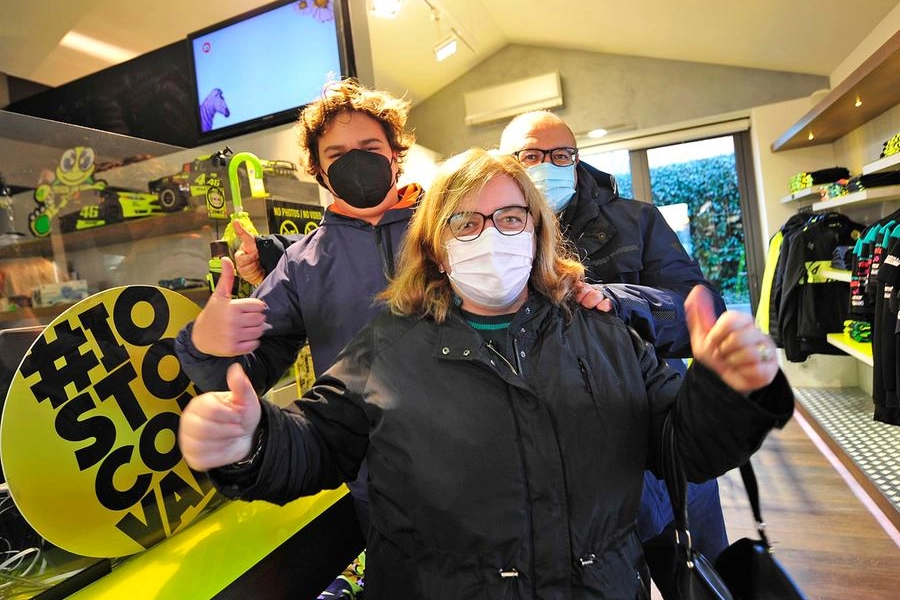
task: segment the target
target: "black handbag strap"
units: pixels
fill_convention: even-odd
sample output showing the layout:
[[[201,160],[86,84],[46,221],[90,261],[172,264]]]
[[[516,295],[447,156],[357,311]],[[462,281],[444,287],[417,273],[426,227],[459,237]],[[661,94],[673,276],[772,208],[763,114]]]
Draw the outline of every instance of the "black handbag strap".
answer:
[[[708,600],[733,600],[733,595],[713,565],[699,552],[693,549],[689,528],[687,508],[687,481],[683,469],[677,443],[672,412],[670,412],[664,422],[660,450],[661,454],[659,462],[662,466],[665,481],[668,489],[674,517],[676,556],[676,561],[673,565],[677,597]]]
[[[739,468],[740,472],[747,494],[761,540],[765,545],[767,549],[770,548],[768,539],[765,533],[766,525],[762,517],[759,499],[758,483],[750,460],[748,459],[746,463]]]
[[[676,540],[680,546],[685,547],[690,555],[691,545],[687,507],[687,481],[680,460],[675,435],[672,413],[670,411],[664,422],[660,461],[662,465],[664,478],[669,494],[673,512]]]
[[[691,550],[691,544],[687,506],[687,481],[682,467],[675,436],[675,428],[671,411],[666,417],[663,428],[663,437],[661,462],[665,481],[670,497],[673,513],[677,539],[680,544],[686,544],[686,549]],[[740,472],[761,540],[769,550],[769,542],[765,533],[766,525],[762,518],[759,497],[758,483],[751,463],[749,459],[739,468]]]

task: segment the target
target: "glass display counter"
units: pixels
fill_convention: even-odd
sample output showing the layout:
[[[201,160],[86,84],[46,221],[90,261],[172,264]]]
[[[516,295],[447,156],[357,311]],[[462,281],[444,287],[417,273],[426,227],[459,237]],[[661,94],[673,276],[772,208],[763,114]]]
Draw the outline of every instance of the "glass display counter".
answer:
[[[159,285],[161,281],[179,289],[204,288],[209,256],[209,242],[221,236],[228,218],[211,219],[204,195],[220,193],[222,202],[229,193],[225,180],[197,191],[199,178],[225,174],[212,157],[198,160],[196,151],[0,111],[0,174],[8,191],[0,218],[0,297],[0,327],[45,324],[74,300],[106,288],[139,283]],[[256,200],[245,207],[265,232],[265,208]],[[182,188],[181,197],[172,199],[177,186],[171,182],[180,176]],[[207,169],[190,172],[191,167]]]
[[[282,506],[227,501],[218,496],[204,476],[186,469],[175,444],[178,412],[196,390],[182,375],[171,347],[175,332],[209,297],[210,244],[223,236],[234,206],[241,205],[258,232],[268,233],[271,207],[310,197],[310,184],[301,181],[290,161],[261,159],[237,166],[228,147],[212,151],[186,149],[0,111],[0,398],[4,401],[0,444],[4,473],[0,486],[0,598],[144,598],[313,597],[363,548],[351,503],[344,487]],[[99,538],[90,498],[100,499],[113,525],[139,544],[119,552]],[[180,307],[181,320],[154,331],[161,308]],[[258,171],[263,193],[249,180]],[[125,355],[133,348],[143,349],[137,360]]]

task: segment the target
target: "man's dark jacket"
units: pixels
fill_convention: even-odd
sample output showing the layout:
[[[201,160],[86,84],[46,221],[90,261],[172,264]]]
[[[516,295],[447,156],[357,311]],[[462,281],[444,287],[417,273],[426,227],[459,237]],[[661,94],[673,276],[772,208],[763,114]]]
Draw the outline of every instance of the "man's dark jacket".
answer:
[[[559,218],[564,237],[574,244],[589,281],[604,284],[630,284],[610,288],[615,300],[620,303],[636,303],[647,308],[640,313],[653,312],[653,321],[647,325],[649,334],[639,327],[641,334],[652,343],[661,357],[690,357],[690,340],[685,323],[683,302],[695,285],[702,284],[713,292],[718,314],[725,310],[724,301],[683,248],[676,235],[657,208],[651,204],[619,197],[614,177],[580,161],[577,167],[577,192]]]
[[[652,342],[659,356],[668,358],[669,365],[683,373],[684,365],[677,357],[690,357],[690,340],[684,313],[684,300],[695,285],[702,284],[713,293],[717,314],[726,310],[724,301],[696,264],[687,254],[676,235],[657,208],[651,204],[619,197],[614,177],[581,161],[577,167],[577,192],[559,218],[564,237],[573,242],[590,280],[608,285],[607,294],[615,298],[618,313],[631,313],[630,325],[637,327],[644,338]],[[689,515],[696,546],[713,560],[728,544],[716,480],[689,485]],[[637,525],[640,538],[646,541],[660,534],[673,519],[670,501],[664,482],[648,471],[644,478],[644,487]],[[641,320],[643,314],[652,314],[653,319]],[[654,578],[663,577],[657,571]]]

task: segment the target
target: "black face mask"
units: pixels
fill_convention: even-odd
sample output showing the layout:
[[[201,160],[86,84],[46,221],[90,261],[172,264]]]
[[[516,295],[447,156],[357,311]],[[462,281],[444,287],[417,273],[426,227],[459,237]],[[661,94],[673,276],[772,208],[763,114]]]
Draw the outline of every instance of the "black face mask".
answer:
[[[391,168],[391,163],[383,154],[356,149],[352,149],[337,160],[326,170],[333,193],[353,207],[363,209],[375,207],[382,202],[394,183]]]

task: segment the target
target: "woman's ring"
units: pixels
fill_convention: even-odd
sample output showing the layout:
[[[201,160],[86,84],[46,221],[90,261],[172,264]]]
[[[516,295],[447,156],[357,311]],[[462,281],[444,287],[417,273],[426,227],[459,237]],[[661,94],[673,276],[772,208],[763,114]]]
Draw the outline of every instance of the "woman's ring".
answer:
[[[760,342],[757,346],[757,349],[760,361],[764,362],[768,362],[774,359],[774,355],[772,349],[768,345]]]

